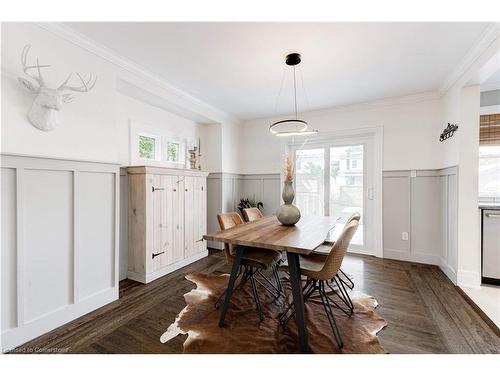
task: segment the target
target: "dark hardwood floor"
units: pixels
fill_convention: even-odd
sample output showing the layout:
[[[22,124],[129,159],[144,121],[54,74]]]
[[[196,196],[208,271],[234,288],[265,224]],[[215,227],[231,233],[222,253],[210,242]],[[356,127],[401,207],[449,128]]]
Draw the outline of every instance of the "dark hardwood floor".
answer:
[[[378,313],[388,321],[388,326],[378,334],[382,345],[389,353],[500,353],[500,339],[464,299],[438,267],[371,257],[350,255],[345,260],[342,269],[354,277],[357,289],[375,297],[379,301]],[[176,338],[165,344],[160,344],[159,337],[175,319],[176,315],[185,305],[183,295],[195,286],[183,277],[190,272],[225,273],[230,272],[221,254],[214,254],[173,273],[146,285],[129,280],[122,281],[120,285],[120,299],[42,336],[18,348],[18,352],[26,352],[28,348],[37,348],[38,352],[81,353],[181,353],[185,336]]]

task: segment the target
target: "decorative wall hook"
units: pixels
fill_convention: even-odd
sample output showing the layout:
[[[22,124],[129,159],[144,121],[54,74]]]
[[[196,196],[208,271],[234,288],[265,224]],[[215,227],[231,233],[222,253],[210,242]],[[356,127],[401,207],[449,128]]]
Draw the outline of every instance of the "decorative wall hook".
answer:
[[[448,123],[448,125],[443,131],[440,136],[439,140],[442,142],[447,139],[453,136],[455,132],[458,128],[458,125]]]

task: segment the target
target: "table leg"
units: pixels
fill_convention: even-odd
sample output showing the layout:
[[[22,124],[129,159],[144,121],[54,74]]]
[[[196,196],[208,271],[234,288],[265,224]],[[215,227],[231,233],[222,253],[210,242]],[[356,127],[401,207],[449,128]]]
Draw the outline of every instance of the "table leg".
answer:
[[[237,246],[235,256],[233,260],[232,268],[226,291],[224,302],[221,313],[219,323],[219,327],[223,327],[225,319],[226,314],[229,307],[229,303],[233,292],[234,284],[238,275],[238,272],[240,267],[242,255],[244,250],[244,246]]]
[[[292,287],[293,300],[295,308],[295,316],[298,329],[300,349],[303,353],[309,352],[307,329],[305,319],[304,305],[302,287],[300,273],[300,263],[298,254],[287,252],[288,265]]]

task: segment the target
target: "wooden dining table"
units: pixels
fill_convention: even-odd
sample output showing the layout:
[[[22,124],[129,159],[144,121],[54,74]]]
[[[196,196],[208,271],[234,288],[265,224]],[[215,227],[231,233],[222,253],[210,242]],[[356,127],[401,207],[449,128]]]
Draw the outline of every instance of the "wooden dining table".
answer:
[[[305,319],[303,295],[300,273],[300,264],[299,255],[308,255],[328,238],[329,232],[336,226],[337,218],[325,216],[303,216],[298,223],[293,226],[283,226],[273,215],[217,232],[202,236],[205,240],[222,242],[228,244],[237,245],[230,276],[218,326],[223,327],[234,285],[237,277],[245,247],[255,247],[272,251],[279,251],[286,252],[292,288],[293,301],[295,306],[300,348],[302,352],[309,352],[307,329]]]

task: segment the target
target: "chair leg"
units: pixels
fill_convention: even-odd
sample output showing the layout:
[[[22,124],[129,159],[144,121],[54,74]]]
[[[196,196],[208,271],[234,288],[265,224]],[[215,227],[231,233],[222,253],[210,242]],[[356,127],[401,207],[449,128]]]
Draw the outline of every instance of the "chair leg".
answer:
[[[278,289],[281,295],[283,293],[283,289],[280,277],[279,276],[278,266],[277,264],[273,264],[272,269],[273,267],[273,272]]]
[[[254,275],[255,271],[250,271],[249,278],[251,283],[253,295],[256,305],[256,306],[260,321],[263,321],[263,316],[262,309],[260,301],[257,290],[257,288]]]
[[[256,277],[256,281],[270,293],[276,298],[279,298],[282,293],[281,292],[278,286],[275,286],[259,269],[255,272],[257,272],[267,284],[271,286],[274,291],[269,289],[267,286],[258,279]]]
[[[353,309],[354,311],[354,306],[350,297],[344,285],[341,281],[341,278],[338,276],[335,277],[337,278],[334,278],[337,285],[341,291],[343,296],[346,298],[343,300],[350,309],[352,313]],[[340,282],[340,283],[336,280],[338,279]]]
[[[353,311],[346,300],[334,289],[333,288],[327,281],[326,283],[327,285],[330,289],[343,303],[349,309],[347,310],[345,309],[332,299],[328,295],[325,291],[326,296],[333,305],[339,309],[345,314],[349,317],[351,316]]]
[[[214,305],[215,309],[219,309],[222,302],[227,291],[227,287],[224,291],[218,298]],[[235,290],[237,290],[241,285],[243,281],[243,278],[242,278],[239,283],[234,289]],[[242,267],[240,266],[236,279],[238,279],[242,271]]]
[[[304,303],[312,296],[317,289],[317,281],[313,279],[308,279],[303,289],[303,293],[304,297],[303,296]],[[285,312],[281,314],[279,319],[282,326],[285,327],[291,319],[292,318],[293,318],[295,313],[295,309],[293,303],[290,303],[287,308]],[[287,317],[287,315],[290,310],[291,312]]]
[[[345,273],[340,269],[339,268],[340,273],[345,277],[343,278],[338,277],[341,281],[343,283],[352,290],[354,287],[354,283],[352,279]],[[348,280],[347,281],[345,280],[344,279],[344,278]]]
[[[320,280],[319,285],[319,292],[325,312],[329,321],[331,328],[336,340],[338,345],[340,349],[343,348],[343,341],[338,327],[331,307],[329,301],[329,299],[324,289],[324,282]]]

